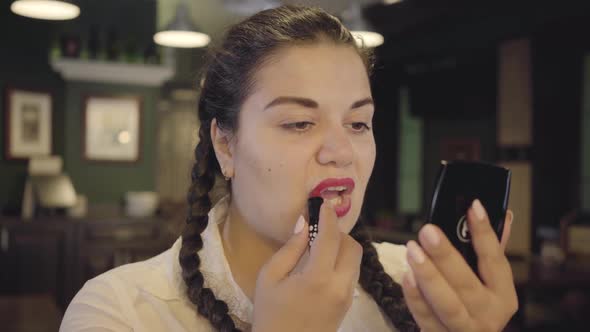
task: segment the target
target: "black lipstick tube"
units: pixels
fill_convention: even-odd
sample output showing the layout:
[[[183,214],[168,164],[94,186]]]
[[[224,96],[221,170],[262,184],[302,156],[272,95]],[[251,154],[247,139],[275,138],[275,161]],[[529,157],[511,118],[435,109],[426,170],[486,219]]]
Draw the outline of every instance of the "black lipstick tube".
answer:
[[[320,209],[323,202],[323,197],[313,197],[308,199],[308,203],[309,225],[309,246],[311,247],[312,242],[314,241],[318,233],[318,228]]]

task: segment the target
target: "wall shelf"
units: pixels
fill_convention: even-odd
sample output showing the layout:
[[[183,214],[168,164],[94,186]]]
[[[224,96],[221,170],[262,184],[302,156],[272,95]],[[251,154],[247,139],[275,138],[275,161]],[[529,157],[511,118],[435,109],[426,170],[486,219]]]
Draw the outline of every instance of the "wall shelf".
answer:
[[[174,75],[174,69],[168,66],[144,64],[135,64],[111,62],[61,58],[53,60],[50,63],[52,68],[61,74],[63,78],[67,80],[124,84],[130,84],[148,86],[159,86]]]

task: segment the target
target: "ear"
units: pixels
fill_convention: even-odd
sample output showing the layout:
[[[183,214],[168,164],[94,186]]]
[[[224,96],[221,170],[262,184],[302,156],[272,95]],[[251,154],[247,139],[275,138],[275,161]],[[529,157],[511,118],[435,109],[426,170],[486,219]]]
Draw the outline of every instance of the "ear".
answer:
[[[219,128],[217,124],[216,119],[213,119],[211,123],[211,127],[210,131],[211,139],[216,156],[223,174],[227,178],[232,178],[234,174],[233,148],[230,133]]]

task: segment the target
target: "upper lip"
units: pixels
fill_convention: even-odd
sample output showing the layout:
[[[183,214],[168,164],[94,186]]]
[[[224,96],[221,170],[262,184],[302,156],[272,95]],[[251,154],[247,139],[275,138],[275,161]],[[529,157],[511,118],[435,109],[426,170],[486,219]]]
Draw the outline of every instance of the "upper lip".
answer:
[[[347,194],[351,193],[355,186],[354,180],[350,178],[329,178],[322,181],[318,184],[316,186],[310,193],[310,197],[321,197],[322,192],[327,189],[333,187],[344,187],[343,194]]]

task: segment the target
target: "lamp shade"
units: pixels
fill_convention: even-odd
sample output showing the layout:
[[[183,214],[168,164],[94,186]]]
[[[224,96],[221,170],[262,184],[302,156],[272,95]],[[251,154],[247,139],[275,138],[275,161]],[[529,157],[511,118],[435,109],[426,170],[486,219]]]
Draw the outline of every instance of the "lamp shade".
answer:
[[[198,31],[196,27],[190,19],[188,7],[185,2],[181,2],[177,7],[174,19],[161,31],[157,32],[154,36],[154,41],[158,44],[163,46],[183,48],[192,48],[203,47],[209,44],[211,38],[206,34]]]
[[[357,30],[351,30],[351,34],[355,37],[356,42],[359,47],[374,48],[384,43],[384,37],[379,33],[371,31]]]
[[[11,4],[11,11],[16,14],[27,17],[46,20],[69,20],[78,17],[80,13],[80,8],[77,6],[67,1],[57,0],[17,0]]]
[[[359,47],[372,48],[383,44],[385,38],[379,33],[373,30],[362,16],[361,6],[358,1],[352,1],[350,7],[343,13],[342,22],[350,31]]]
[[[278,7],[282,3],[278,0],[223,0],[224,7],[231,11],[240,15],[252,15],[262,10]]]

